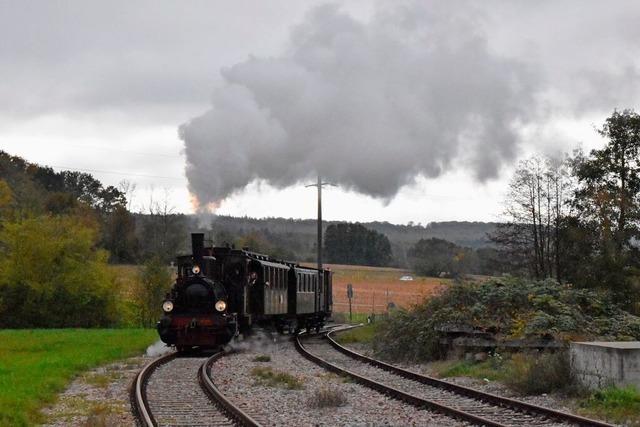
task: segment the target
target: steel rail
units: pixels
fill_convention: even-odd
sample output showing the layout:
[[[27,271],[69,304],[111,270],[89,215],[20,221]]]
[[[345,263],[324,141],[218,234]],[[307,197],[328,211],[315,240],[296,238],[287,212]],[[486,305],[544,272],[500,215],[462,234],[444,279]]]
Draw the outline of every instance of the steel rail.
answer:
[[[300,338],[303,333],[295,337],[294,341],[296,349],[307,359],[323,367],[328,370],[343,376],[347,376],[359,383],[382,393],[410,404],[425,409],[429,409],[457,419],[469,422],[478,425],[494,427],[506,427],[506,425],[478,416],[426,399],[413,395],[362,376],[351,371],[339,367],[307,351],[302,344]]]
[[[612,424],[590,419],[576,415],[542,406],[532,404],[521,401],[492,394],[413,372],[363,355],[347,348],[341,345],[330,336],[335,332],[341,331],[329,331],[326,336],[332,346],[342,353],[352,358],[393,373],[408,379],[439,388],[477,400],[483,401],[491,404],[534,415],[541,415],[564,422],[569,422],[581,426],[610,427],[614,427]]]
[[[160,357],[154,360],[142,368],[134,379],[131,389],[130,398],[134,415],[139,423],[144,427],[156,427],[157,423],[149,407],[146,392],[146,384],[153,371],[163,364],[173,360],[178,354],[174,352]]]
[[[224,351],[220,351],[212,356],[204,362],[198,372],[198,378],[201,386],[206,393],[216,405],[220,407],[226,414],[241,425],[248,427],[259,427],[262,425],[254,419],[248,414],[230,401],[216,386],[211,379],[211,371],[213,363],[225,355]]]

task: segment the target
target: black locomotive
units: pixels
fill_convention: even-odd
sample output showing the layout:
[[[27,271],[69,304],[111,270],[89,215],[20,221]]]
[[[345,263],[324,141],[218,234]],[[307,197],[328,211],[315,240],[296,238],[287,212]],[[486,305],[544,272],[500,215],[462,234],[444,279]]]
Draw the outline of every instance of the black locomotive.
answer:
[[[210,348],[225,344],[238,334],[249,334],[254,326],[273,327],[279,332],[288,331],[292,332],[302,329],[320,329],[331,313],[332,303],[332,273],[328,270],[303,267],[296,263],[279,260],[247,250],[240,250],[227,247],[204,247],[204,234],[194,233],[192,237],[192,255],[177,257],[178,268],[176,281],[162,306],[164,315],[156,326],[162,341],[182,351],[193,347]]]

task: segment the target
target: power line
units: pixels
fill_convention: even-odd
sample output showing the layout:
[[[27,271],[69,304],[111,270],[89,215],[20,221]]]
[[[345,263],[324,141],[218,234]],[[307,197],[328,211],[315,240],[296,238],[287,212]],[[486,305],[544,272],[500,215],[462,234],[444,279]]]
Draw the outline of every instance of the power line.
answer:
[[[85,148],[89,148],[105,150],[110,151],[117,151],[130,154],[134,154],[148,156],[155,156],[171,158],[181,158],[181,155],[160,153],[150,152],[143,152],[116,148],[103,146],[90,145],[72,144],[64,144],[71,147]]]
[[[50,167],[55,168],[71,171],[88,172],[97,173],[101,173],[126,176],[132,176],[150,178],[155,178],[175,180],[183,181],[183,178],[163,176],[142,174],[128,173],[124,172],[112,171],[101,170],[81,168],[75,168],[64,166],[54,165],[50,165]]]

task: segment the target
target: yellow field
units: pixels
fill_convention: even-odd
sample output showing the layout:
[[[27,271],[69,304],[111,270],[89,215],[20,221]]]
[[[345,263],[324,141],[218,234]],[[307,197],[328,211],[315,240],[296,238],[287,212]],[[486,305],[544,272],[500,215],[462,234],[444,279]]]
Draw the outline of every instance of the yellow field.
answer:
[[[394,268],[327,264],[324,266],[333,272],[333,292],[334,312],[348,312],[349,308],[347,296],[347,284],[351,283],[353,288],[352,311],[356,313],[385,313],[389,302],[393,302],[396,307],[407,307],[419,303],[426,297],[433,295],[452,280],[436,278],[416,276],[408,270]],[[412,276],[414,281],[401,281],[399,278],[406,275]]]

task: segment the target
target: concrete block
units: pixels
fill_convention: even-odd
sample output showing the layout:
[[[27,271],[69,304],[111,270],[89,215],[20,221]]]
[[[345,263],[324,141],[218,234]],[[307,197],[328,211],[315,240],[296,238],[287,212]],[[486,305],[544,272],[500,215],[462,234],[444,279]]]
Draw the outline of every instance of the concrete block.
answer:
[[[640,388],[640,341],[620,342],[574,342],[570,343],[571,370],[581,384],[591,389],[595,389],[613,385],[621,387],[632,385]]]

